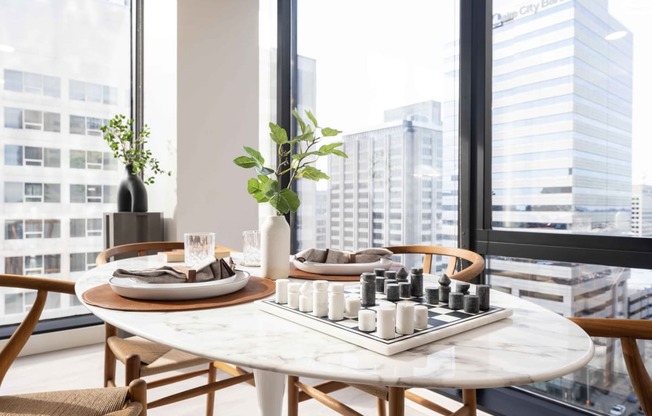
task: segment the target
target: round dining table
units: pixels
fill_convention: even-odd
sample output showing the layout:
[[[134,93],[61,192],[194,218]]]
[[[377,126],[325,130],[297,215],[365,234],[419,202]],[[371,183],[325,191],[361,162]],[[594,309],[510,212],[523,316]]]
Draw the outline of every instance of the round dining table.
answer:
[[[217,308],[167,312],[148,312],[115,310],[86,304],[87,308],[99,318],[129,333],[193,354],[250,368],[254,371],[260,414],[266,416],[280,416],[287,375],[377,386],[473,389],[513,386],[554,379],[579,369],[590,361],[594,353],[594,346],[590,337],[574,323],[557,314],[526,300],[491,289],[491,305],[513,310],[512,315],[504,319],[392,355],[383,355],[266,312],[255,302]],[[87,290],[107,283],[115,269],[140,270],[165,265],[158,256],[145,256],[111,262],[87,271],[76,284],[77,295],[83,301],[82,295]],[[435,283],[436,276],[425,275],[424,284]],[[257,268],[243,268],[254,276],[260,273]]]

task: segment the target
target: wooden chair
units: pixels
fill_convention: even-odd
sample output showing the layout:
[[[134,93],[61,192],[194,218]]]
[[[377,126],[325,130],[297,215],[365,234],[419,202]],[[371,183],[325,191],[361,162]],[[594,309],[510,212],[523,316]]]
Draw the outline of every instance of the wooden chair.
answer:
[[[350,384],[340,382],[328,381],[315,386],[311,386],[301,382],[297,376],[288,376],[288,416],[298,416],[298,403],[312,398],[317,400],[328,407],[345,416],[361,416],[358,412],[333,398],[327,394],[348,387],[353,387],[377,397],[377,411],[379,416],[386,416],[386,403],[388,406],[390,415],[403,415],[404,399],[409,399],[433,411],[444,414],[452,414],[453,412],[402,387],[390,387]],[[445,273],[452,279],[460,281],[469,281],[481,274],[484,269],[484,259],[477,253],[464,249],[438,246],[416,245],[385,247],[395,254],[416,254],[423,255],[423,265],[424,273],[432,273],[433,258],[437,256],[449,257]],[[460,415],[467,409],[475,406],[476,401],[475,390],[463,390],[463,406]]]
[[[177,350],[133,335],[125,338],[119,336],[117,328],[105,322],[105,353],[104,386],[115,386],[116,360],[125,364],[125,385],[135,379],[202,365],[206,365],[205,369],[189,371],[181,374],[148,381],[147,385],[149,389],[208,374],[207,384],[152,401],[147,404],[149,409],[194,397],[203,394],[207,395],[206,415],[212,416],[214,408],[214,391],[243,382],[247,382],[253,385],[253,374],[239,367],[223,362],[213,361]],[[103,251],[96,257],[96,264],[101,265],[111,261],[116,256],[134,254],[141,256],[184,248],[184,242],[143,242],[114,246]],[[217,382],[217,372],[218,368],[233,377]]]
[[[644,320],[601,318],[568,318],[593,337],[620,338],[624,359],[631,382],[641,407],[646,415],[652,415],[652,381],[650,375],[647,371],[638,348],[637,339],[652,340],[652,320]]]
[[[35,415],[58,414],[81,416],[96,416],[100,415],[111,416],[143,416],[147,415],[146,402],[146,384],[142,379],[131,381],[128,387],[90,389],[46,392],[6,396],[0,396],[0,415]],[[16,275],[0,274],[0,286],[33,290],[37,291],[36,299],[27,315],[0,352],[0,385],[9,368],[28,340],[39,320],[45,304],[48,292],[53,292],[74,295],[74,282],[61,280]]]

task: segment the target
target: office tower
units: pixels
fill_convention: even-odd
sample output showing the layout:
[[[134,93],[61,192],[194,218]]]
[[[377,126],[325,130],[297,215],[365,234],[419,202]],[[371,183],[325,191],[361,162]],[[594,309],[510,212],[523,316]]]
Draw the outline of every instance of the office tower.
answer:
[[[494,2],[492,150],[492,228],[499,230],[568,233],[607,234],[627,234],[631,205],[632,115],[632,38],[627,36],[614,43],[604,38],[608,33],[626,29],[609,14],[606,2],[577,0],[562,2],[542,2],[531,8],[529,2]],[[630,270],[605,266],[523,259],[488,258],[488,275],[494,287],[529,299],[566,316],[586,315],[616,316],[627,312],[623,301]]]
[[[645,236],[652,236],[652,186],[639,184],[633,186],[633,190],[631,204],[631,235],[642,237]]]
[[[331,220],[330,225],[329,247],[347,250],[402,244],[431,244],[438,240],[442,209],[440,196],[442,187],[441,181],[442,143],[441,106],[439,102],[427,101],[385,111],[384,124],[379,127],[343,135],[344,149],[349,159],[329,158],[331,180],[329,186]]]
[[[102,250],[102,212],[115,211],[115,192],[123,173],[101,136],[100,128],[116,113],[130,114],[130,5],[124,1],[63,1],[50,4],[32,0],[25,0],[4,8],[0,21],[6,35],[2,42],[12,42],[0,49],[0,129],[0,190],[3,234],[0,252],[0,271],[6,273],[43,275],[53,278],[74,279],[76,275],[94,266],[97,253]],[[0,295],[1,324],[16,321],[31,306],[32,294],[9,290]],[[87,312],[74,297],[50,295],[43,318],[48,318]],[[67,25],[54,24],[67,21]]]

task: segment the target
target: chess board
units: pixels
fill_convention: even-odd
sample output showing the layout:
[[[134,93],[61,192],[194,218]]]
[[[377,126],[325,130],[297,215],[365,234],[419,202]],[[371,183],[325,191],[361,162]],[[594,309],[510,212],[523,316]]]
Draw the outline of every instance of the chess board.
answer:
[[[290,308],[285,304],[277,304],[274,299],[256,301],[261,310],[278,316],[357,345],[385,355],[391,355],[435,341],[497,321],[505,318],[513,314],[510,309],[492,306],[486,311],[481,311],[477,314],[467,313],[462,310],[452,310],[444,303],[432,304],[426,303],[423,298],[409,298],[398,301],[412,301],[415,305],[422,304],[428,307],[428,324],[426,329],[421,330],[415,329],[415,333],[408,335],[403,335],[396,333],[393,339],[384,339],[379,337],[376,331],[370,332],[363,332],[358,327],[357,316],[345,316],[343,320],[333,321],[325,317],[316,317],[312,313]],[[383,303],[396,303],[387,300],[383,293],[376,293],[376,305],[365,309],[377,310]],[[359,296],[359,285],[345,286],[345,297],[354,296]]]

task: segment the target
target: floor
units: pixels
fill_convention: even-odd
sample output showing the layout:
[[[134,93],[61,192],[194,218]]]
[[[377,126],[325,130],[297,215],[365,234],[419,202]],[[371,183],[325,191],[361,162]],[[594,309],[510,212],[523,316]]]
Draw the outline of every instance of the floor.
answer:
[[[2,385],[2,394],[10,394],[49,390],[100,387],[102,382],[103,348],[101,344],[18,358],[11,368]],[[215,415],[249,416],[259,414],[254,387],[247,384],[241,384],[217,392]],[[205,414],[205,398],[200,397],[150,410],[148,416],[169,416],[201,415]],[[354,389],[345,389],[332,395],[364,415],[376,415],[375,399]],[[313,400],[300,403],[300,414],[314,416],[334,415],[337,413]],[[409,401],[406,404],[406,416],[437,415]],[[148,392],[150,399],[158,397],[168,391],[174,390],[174,386],[166,386]],[[122,366],[118,365],[117,380],[123,379]],[[185,381],[184,384],[190,387],[197,385],[198,379],[194,381]],[[425,395],[436,396],[430,391],[421,391]],[[439,403],[449,399],[438,397]],[[450,408],[456,408],[453,402]],[[284,406],[283,414],[287,414]]]

